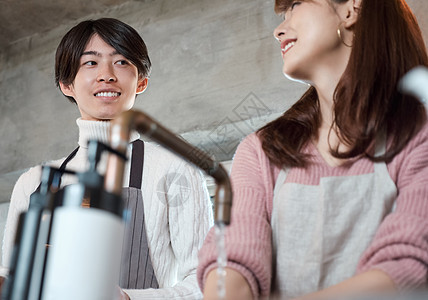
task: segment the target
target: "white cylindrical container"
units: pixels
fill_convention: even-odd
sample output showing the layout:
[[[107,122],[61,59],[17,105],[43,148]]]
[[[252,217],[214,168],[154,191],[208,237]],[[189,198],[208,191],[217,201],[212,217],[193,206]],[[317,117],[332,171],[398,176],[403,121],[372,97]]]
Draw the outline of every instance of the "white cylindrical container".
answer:
[[[115,299],[118,294],[118,287],[124,225],[121,218],[109,212],[95,208],[69,207],[65,206],[55,209],[47,260],[42,299],[47,300],[77,300],[102,300]]]

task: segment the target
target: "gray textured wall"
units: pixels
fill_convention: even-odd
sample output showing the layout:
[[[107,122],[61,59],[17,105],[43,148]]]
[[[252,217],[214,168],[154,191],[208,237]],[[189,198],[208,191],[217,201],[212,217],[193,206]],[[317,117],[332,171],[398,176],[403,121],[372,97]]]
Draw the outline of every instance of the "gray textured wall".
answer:
[[[192,143],[214,154],[218,160],[230,160],[240,139],[266,122],[276,117],[296,100],[307,87],[286,80],[281,74],[282,64],[279,46],[272,36],[272,32],[281,19],[273,13],[273,0],[184,0],[168,1],[154,0],[146,2],[128,2],[88,18],[96,18],[105,16],[118,18],[132,25],[140,32],[147,44],[153,65],[153,70],[148,90],[137,98],[136,108],[143,110]],[[75,119],[79,116],[77,108],[66,100],[53,84],[53,60],[56,47],[63,34],[74,24],[60,24],[49,32],[44,32],[19,41],[6,52],[0,53],[0,202],[8,201],[13,183],[23,170],[44,161],[64,156],[75,147],[77,138]],[[408,0],[409,5],[414,9],[426,37],[428,32],[428,25],[425,16],[428,12],[428,0]]]

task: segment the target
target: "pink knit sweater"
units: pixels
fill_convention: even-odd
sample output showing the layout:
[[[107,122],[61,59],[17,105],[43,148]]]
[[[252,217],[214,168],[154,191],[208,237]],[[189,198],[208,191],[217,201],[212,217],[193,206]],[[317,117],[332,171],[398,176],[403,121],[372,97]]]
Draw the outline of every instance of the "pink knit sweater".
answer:
[[[428,125],[426,125],[411,141],[387,166],[389,174],[396,185],[398,192],[395,211],[384,218],[371,244],[360,259],[356,273],[360,273],[372,269],[380,269],[387,273],[399,288],[404,289],[426,284],[428,272]],[[270,291],[272,272],[271,220],[273,193],[275,182],[280,170],[271,164],[261,147],[261,143],[256,134],[250,134],[239,146],[234,159],[231,176],[234,196],[231,225],[227,228],[226,239],[226,247],[228,259],[228,267],[235,269],[243,275],[250,285],[254,295],[267,296]],[[320,177],[345,176],[373,173],[373,162],[363,158],[355,161],[349,166],[332,167],[327,165],[314,146],[310,145],[304,150],[313,155],[312,164],[305,169],[298,169],[289,180],[303,184],[318,184]],[[207,275],[216,265],[217,255],[213,228],[209,233],[199,254],[198,281],[202,290]]]

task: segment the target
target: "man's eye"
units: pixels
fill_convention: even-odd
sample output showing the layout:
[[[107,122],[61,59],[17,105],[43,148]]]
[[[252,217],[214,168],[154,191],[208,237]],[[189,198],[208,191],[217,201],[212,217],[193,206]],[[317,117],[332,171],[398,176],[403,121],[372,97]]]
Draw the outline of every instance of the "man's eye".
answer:
[[[94,61],[88,61],[83,64],[85,65],[92,66],[96,65],[96,62]]]
[[[125,65],[129,64],[127,60],[120,60],[116,62],[118,63],[117,64],[121,65]]]

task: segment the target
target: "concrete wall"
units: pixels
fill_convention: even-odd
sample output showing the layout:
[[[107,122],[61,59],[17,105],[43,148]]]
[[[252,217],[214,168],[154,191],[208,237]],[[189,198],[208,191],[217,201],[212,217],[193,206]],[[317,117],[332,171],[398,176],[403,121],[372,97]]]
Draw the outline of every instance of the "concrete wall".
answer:
[[[230,160],[240,139],[268,121],[276,117],[293,103],[307,87],[287,80],[281,74],[282,63],[279,46],[272,36],[272,32],[281,19],[273,13],[273,0],[177,0],[173,1],[152,0],[143,2],[134,1],[125,3],[96,15],[91,15],[86,18],[96,18],[105,16],[118,18],[132,25],[140,32],[147,44],[153,65],[153,70],[148,90],[137,98],[136,108],[143,110],[192,143],[212,153],[219,160]],[[69,153],[76,146],[77,134],[75,119],[79,116],[77,108],[66,100],[53,84],[53,60],[56,47],[63,34],[80,20],[67,24],[60,24],[48,32],[43,32],[19,41],[0,54],[0,138],[0,202],[8,201],[13,183],[23,170],[47,160],[61,157]],[[407,1],[415,11],[425,35],[428,33],[428,24],[425,17],[428,10],[428,1],[422,0]]]

